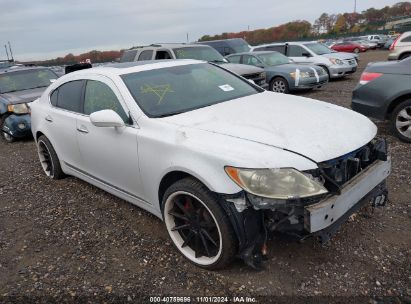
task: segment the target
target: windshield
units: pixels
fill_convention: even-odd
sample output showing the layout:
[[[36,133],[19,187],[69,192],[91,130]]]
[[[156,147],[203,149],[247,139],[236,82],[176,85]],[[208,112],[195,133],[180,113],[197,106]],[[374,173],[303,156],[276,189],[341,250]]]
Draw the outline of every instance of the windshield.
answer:
[[[308,44],[303,44],[316,54],[318,55],[329,54],[333,52],[326,46],[322,44],[318,43],[306,43]]]
[[[258,93],[260,91],[246,81],[216,66],[206,63],[201,64],[191,64],[164,68],[127,74],[123,75],[122,78],[140,108],[150,117],[163,117],[185,112],[212,105],[226,101]]]
[[[37,88],[42,87],[46,87],[50,85],[52,79],[56,79],[59,77],[54,73],[47,69],[30,69],[32,70],[16,71],[10,72],[0,75],[0,93],[5,93],[25,90]]]
[[[271,52],[273,53],[268,53],[258,54],[257,57],[265,64],[269,66],[274,66],[291,63],[290,59],[284,55],[278,52]]]
[[[177,48],[173,49],[174,52],[177,59],[194,59],[207,61],[212,62],[227,62],[221,54],[219,53],[214,49],[213,48],[204,46],[205,47],[189,47]]]

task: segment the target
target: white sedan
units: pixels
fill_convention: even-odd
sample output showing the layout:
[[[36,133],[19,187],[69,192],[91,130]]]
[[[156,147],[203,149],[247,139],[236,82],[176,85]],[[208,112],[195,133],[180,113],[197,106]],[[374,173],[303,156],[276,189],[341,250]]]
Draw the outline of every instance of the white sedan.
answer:
[[[128,63],[73,72],[56,80],[31,107],[33,132],[43,170],[50,178],[59,179],[67,175],[75,176],[149,211],[164,221],[167,230],[175,246],[188,260],[201,267],[211,269],[224,268],[236,255],[255,268],[266,249],[267,236],[274,231],[289,233],[302,238],[315,234],[326,241],[351,214],[370,201],[375,205],[383,205],[386,195],[385,180],[390,172],[390,163],[384,140],[375,138],[377,129],[369,119],[353,111],[326,103],[299,97],[268,92],[240,77],[213,64],[192,60]]]

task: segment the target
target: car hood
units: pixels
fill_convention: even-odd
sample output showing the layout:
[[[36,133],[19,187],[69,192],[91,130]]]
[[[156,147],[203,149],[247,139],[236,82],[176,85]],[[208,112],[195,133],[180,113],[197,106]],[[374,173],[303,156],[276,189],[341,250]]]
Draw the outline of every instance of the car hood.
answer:
[[[40,88],[33,89],[27,90],[25,90],[14,92],[0,94],[0,97],[5,100],[6,100],[7,104],[13,104],[26,103],[31,102],[40,97],[41,95],[47,87],[44,87]]]
[[[192,128],[237,138],[279,148],[288,150],[302,155],[317,162],[333,159],[353,151],[365,145],[375,137],[378,128],[369,119],[362,115],[353,111],[327,103],[300,97],[270,92],[264,92],[172,116],[163,119],[167,122],[183,127]]]
[[[260,73],[264,71],[263,69],[258,67],[242,64],[226,63],[222,63],[224,64],[220,64],[220,66],[226,69],[239,75],[245,75],[249,74]]]
[[[328,58],[335,58],[343,60],[356,58],[357,56],[353,54],[344,52],[336,52],[334,53],[325,54],[321,55],[324,56]]]

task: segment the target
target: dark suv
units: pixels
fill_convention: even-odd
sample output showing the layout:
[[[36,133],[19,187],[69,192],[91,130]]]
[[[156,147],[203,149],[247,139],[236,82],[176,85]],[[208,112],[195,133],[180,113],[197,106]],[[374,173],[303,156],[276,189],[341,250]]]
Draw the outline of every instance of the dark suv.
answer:
[[[262,68],[240,64],[229,63],[221,54],[211,47],[206,45],[184,44],[151,44],[153,45],[133,48],[124,52],[119,62],[127,62],[151,60],[176,59],[191,59],[202,60],[217,64],[230,71],[242,76],[247,79],[252,80],[257,85],[263,88],[268,88],[268,84],[266,82],[266,74]]]
[[[31,136],[31,124],[29,103],[37,99],[53,80],[59,78],[56,74],[48,68],[42,67],[31,67],[14,65],[6,68],[0,69],[0,128],[1,138],[7,142],[12,142],[17,138],[21,138]]]

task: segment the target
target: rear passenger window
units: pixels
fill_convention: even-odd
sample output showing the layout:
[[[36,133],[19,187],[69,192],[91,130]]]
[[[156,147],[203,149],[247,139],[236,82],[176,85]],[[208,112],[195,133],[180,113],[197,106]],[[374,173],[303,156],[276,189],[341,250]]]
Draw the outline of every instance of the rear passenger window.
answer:
[[[399,42],[411,42],[411,34],[410,36],[404,38]]]
[[[57,88],[56,90],[54,90],[50,96],[50,101],[53,106],[57,106],[58,90]]]
[[[285,53],[285,45],[276,45],[274,46],[268,46],[264,49],[267,50],[272,51],[276,51],[284,55],[285,55],[286,51]]]
[[[144,50],[146,51],[142,51],[138,58],[138,61],[150,60],[152,59],[153,51],[154,50]]]
[[[131,50],[129,51],[125,51],[122,57],[121,58],[120,62],[133,62],[137,53],[138,50]]]
[[[75,80],[77,81],[72,81],[64,84],[58,88],[57,93],[58,91],[57,98],[57,107],[67,110],[80,113],[81,111],[82,98],[82,94],[84,82],[83,80]]]
[[[288,56],[291,57],[303,57],[303,53],[307,53],[306,52],[302,47],[295,45],[289,45],[288,48]]]

